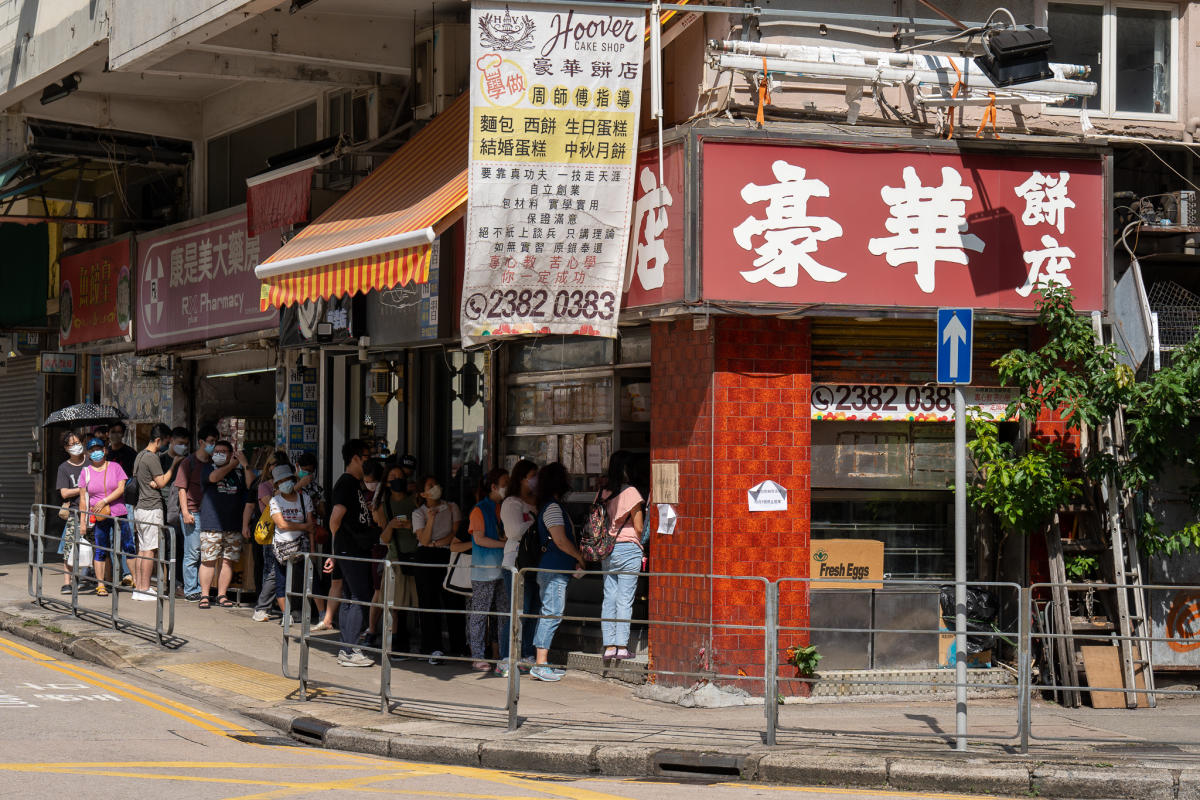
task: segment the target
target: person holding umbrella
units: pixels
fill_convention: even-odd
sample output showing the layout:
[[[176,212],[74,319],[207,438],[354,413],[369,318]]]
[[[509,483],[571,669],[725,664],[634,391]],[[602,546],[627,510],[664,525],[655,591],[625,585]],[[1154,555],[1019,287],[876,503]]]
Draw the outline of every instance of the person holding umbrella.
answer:
[[[129,555],[134,554],[133,528],[125,518],[127,511],[123,498],[127,476],[120,464],[106,460],[106,445],[99,437],[93,437],[87,442],[88,465],[84,467],[79,479],[79,508],[82,514],[96,514],[94,526],[95,548],[95,570],[98,581],[97,595],[104,596],[108,595],[107,586],[110,580],[108,553],[113,545],[115,523],[120,536],[119,544],[120,552]]]

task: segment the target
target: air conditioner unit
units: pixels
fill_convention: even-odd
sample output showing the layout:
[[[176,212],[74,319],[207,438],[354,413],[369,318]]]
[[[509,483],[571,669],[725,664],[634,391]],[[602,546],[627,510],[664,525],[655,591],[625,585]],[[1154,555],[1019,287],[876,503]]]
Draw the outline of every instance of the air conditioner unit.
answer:
[[[470,46],[469,25],[456,23],[443,23],[419,31],[414,38],[413,98],[414,118],[418,120],[426,120],[440,113],[466,89],[469,72]]]

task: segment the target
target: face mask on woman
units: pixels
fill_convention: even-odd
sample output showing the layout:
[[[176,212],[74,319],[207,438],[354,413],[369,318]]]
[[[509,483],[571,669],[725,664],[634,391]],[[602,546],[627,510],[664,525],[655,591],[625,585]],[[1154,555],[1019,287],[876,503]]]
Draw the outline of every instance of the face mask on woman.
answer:
[[[390,490],[395,493],[400,494],[404,493],[406,486],[406,482],[402,479],[397,479],[390,481],[388,485]]]
[[[306,477],[311,473],[308,471],[300,468],[297,472],[297,477],[302,478]]]
[[[75,444],[67,447],[67,452],[73,457],[78,456],[84,453],[84,449],[83,445],[79,444]]]
[[[227,453],[214,453],[212,456],[212,463],[219,467],[224,465],[227,463],[229,456]]]
[[[173,452],[177,455],[183,456],[187,454],[188,450],[188,446],[185,444],[177,444],[173,446]]]
[[[530,491],[536,491],[538,482],[538,479],[536,474],[527,477],[527,484]]]
[[[426,490],[426,491],[424,496],[428,499],[436,502],[442,498],[442,487],[436,484]]]
[[[103,450],[96,449],[90,452],[89,455],[92,461],[97,463],[101,461],[105,458],[105,454]]]
[[[278,486],[279,491],[284,494],[291,494],[295,488],[295,481],[287,480],[280,483]]]

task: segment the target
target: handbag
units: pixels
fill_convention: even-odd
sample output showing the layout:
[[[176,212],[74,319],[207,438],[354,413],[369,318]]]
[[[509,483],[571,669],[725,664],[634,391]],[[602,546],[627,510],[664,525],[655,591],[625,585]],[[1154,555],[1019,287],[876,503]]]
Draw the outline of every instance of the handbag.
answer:
[[[271,515],[269,502],[257,521],[254,532],[254,539],[259,545],[266,546],[272,543],[275,531],[275,526]]]
[[[452,553],[443,582],[443,589],[450,592],[466,596],[472,595],[473,589],[471,582],[471,554],[468,550],[460,553]]]
[[[285,541],[273,538],[271,544],[273,548],[276,559],[280,564],[285,564],[298,558],[300,553],[308,550],[307,534],[303,534],[289,541]]]
[[[94,556],[93,552],[93,548],[90,542],[83,538],[79,538],[77,547],[73,546],[64,553],[65,557],[65,562],[69,567],[76,567],[87,566],[91,564]]]

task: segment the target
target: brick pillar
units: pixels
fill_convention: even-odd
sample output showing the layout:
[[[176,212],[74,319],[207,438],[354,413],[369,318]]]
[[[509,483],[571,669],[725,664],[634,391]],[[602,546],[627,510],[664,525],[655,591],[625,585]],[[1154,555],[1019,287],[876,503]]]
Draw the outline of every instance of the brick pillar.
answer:
[[[811,383],[810,327],[808,322],[744,316],[714,317],[708,330],[694,331],[691,319],[652,325],[652,457],[655,462],[678,462],[680,478],[677,528],[674,537],[655,536],[652,545],[651,570],[769,578],[807,577],[809,553],[811,433],[809,398]],[[722,674],[762,675],[763,633],[729,626],[763,624],[764,596],[761,580],[651,579],[651,618],[694,623],[686,626],[652,626],[650,645],[656,668],[683,671],[710,669]],[[748,512],[747,489],[768,478],[788,489],[788,512]],[[809,599],[803,585],[785,585],[780,594],[780,625],[807,625]],[[807,640],[797,632],[780,636],[781,646]],[[760,692],[761,683],[745,681],[742,688]],[[663,682],[690,683],[692,678]]]

